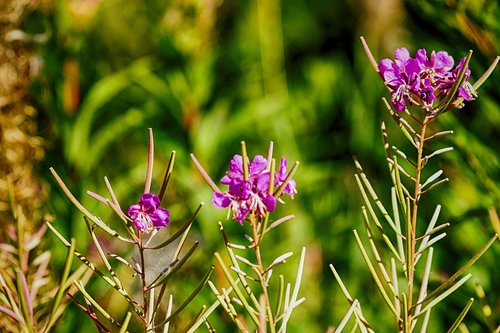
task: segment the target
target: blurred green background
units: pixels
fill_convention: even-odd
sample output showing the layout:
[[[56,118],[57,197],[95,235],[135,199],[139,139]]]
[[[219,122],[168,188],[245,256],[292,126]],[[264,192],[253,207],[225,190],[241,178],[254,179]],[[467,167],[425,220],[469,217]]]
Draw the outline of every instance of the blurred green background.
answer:
[[[387,202],[390,183],[379,129],[381,120],[387,121],[392,143],[411,153],[380,99],[389,94],[360,47],[359,36],[363,35],[377,59],[392,57],[395,49],[404,45],[413,53],[419,48],[448,51],[458,61],[471,48],[474,52],[470,65],[474,82],[499,52],[500,14],[498,0],[345,1],[267,0],[238,1],[224,0],[89,0],[43,1],[24,12],[25,32],[48,35],[48,41],[37,46],[44,65],[37,81],[30,86],[30,97],[37,110],[38,135],[44,138],[46,157],[37,170],[51,189],[46,210],[55,217],[56,225],[66,237],[76,237],[79,249],[85,249],[89,242],[81,216],[58,189],[47,168],[53,166],[84,205],[111,225],[120,223],[113,213],[86,195],[87,189],[105,195],[103,176],[108,176],[123,207],[135,203],[143,188],[147,149],[147,128],[153,128],[156,152],[153,191],[158,191],[171,149],[177,153],[174,175],[164,204],[172,211],[173,229],[192,213],[200,201],[210,203],[211,192],[187,156],[192,151],[214,179],[221,179],[233,154],[240,152],[240,140],[245,140],[250,155],[265,154],[269,140],[275,143],[275,155],[302,162],[295,177],[299,194],[276,212],[276,216],[293,213],[297,218],[270,233],[264,245],[267,261],[289,250],[296,254],[283,268],[290,280],[294,276],[301,247],[306,246],[308,252],[301,293],[307,300],[292,316],[290,332],[324,332],[331,325],[337,325],[349,307],[327,265],[334,263],[353,296],[360,299],[366,318],[381,332],[395,331],[390,312],[382,312],[383,303],[355,245],[352,229],[363,230],[360,209],[362,202],[355,183],[352,156],[356,155],[383,201]],[[465,263],[494,233],[487,208],[500,208],[500,167],[500,114],[498,69],[479,91],[480,98],[459,111],[444,115],[436,125],[440,129],[454,129],[455,135],[436,144],[455,147],[432,167],[444,169],[451,182],[430,194],[422,207],[420,224],[428,221],[437,203],[444,205],[439,222],[451,222],[447,237],[436,248],[431,289]],[[224,251],[216,223],[227,214],[207,204],[195,223],[191,238],[201,240],[201,248],[171,287],[180,302],[213,262],[212,252]],[[500,290],[499,242],[470,270],[485,289],[498,324],[500,305],[496,292]],[[470,297],[476,297],[473,282],[469,282],[433,312],[429,332],[441,332],[448,328]],[[88,332],[92,323],[70,305],[57,332]],[[91,289],[113,313],[123,316],[117,296],[93,279]],[[472,333],[488,330],[478,301],[465,320]],[[175,326],[181,328],[202,304],[211,304],[215,298],[207,288]],[[210,318],[218,332],[235,331],[228,318],[219,311]],[[51,236],[46,244],[55,252],[54,267],[61,266],[66,249]],[[228,234],[237,242],[243,232],[237,222],[226,223]],[[223,284],[218,272],[212,278]]]

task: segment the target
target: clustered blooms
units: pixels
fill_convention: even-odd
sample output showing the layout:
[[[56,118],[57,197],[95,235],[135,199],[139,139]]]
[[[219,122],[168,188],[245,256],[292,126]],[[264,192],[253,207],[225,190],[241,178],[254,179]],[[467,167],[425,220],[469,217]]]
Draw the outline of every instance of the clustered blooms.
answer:
[[[164,228],[170,223],[170,213],[167,209],[159,207],[160,201],[159,197],[151,193],[142,194],[138,203],[129,207],[128,211],[128,215],[132,218],[135,225],[138,230],[143,232],[148,233],[154,228]]]
[[[245,179],[244,174],[243,159],[241,155],[234,155],[229,165],[229,170],[221,180],[221,184],[228,185],[228,192],[214,192],[212,200],[213,204],[219,208],[225,208],[229,207],[232,212],[233,218],[242,224],[249,214],[254,214],[257,216],[262,216],[267,212],[275,211],[277,199],[269,192],[270,180],[270,175],[269,164],[266,158],[260,155],[256,155],[250,164],[248,162],[248,178]],[[274,188],[281,187],[287,176],[287,163],[286,159],[282,157],[280,163],[279,169],[274,175]],[[284,188],[283,193],[288,194],[292,199],[297,192],[295,180],[290,179]],[[282,202],[279,197],[278,201]]]
[[[381,76],[391,90],[391,100],[395,109],[400,112],[406,108],[407,104],[420,106],[427,111],[432,111],[434,102],[450,93],[463,67],[466,57],[462,58],[458,65],[453,70],[454,60],[446,51],[432,52],[429,58],[425,49],[419,49],[416,54],[415,58],[410,57],[409,51],[405,48],[400,48],[395,51],[395,60],[387,59],[383,59],[378,66],[378,70]],[[468,81],[470,77],[470,71],[468,66],[465,71],[465,76],[463,84],[458,88],[458,96],[463,98],[468,101],[474,99],[477,95],[473,87]]]

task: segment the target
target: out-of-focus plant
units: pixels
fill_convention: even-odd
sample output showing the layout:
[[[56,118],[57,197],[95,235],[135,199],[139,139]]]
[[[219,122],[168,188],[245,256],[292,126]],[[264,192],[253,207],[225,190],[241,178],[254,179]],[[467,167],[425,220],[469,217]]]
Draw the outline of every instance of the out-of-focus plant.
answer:
[[[88,279],[90,274],[85,274],[87,268],[81,267],[70,275],[74,249],[74,239],[70,244],[63,271],[59,282],[54,281],[50,265],[51,252],[47,250],[43,251],[40,245],[47,229],[43,224],[38,230],[32,231],[33,227],[28,225],[32,222],[23,214],[22,205],[15,202],[14,189],[11,184],[10,188],[11,208],[13,224],[7,225],[4,230],[5,241],[0,244],[0,330],[10,332],[48,332],[53,329],[63,313],[68,303],[68,298],[63,297],[67,292],[70,296],[75,293],[77,289],[71,283],[77,279],[81,280],[83,285]]]
[[[283,203],[282,195],[286,194],[293,198],[297,191],[295,182],[292,178],[298,166],[297,161],[288,172],[286,158],[281,158],[279,167],[276,171],[276,161],[273,157],[273,142],[270,143],[267,158],[257,154],[250,163],[247,153],[245,142],[242,142],[242,155],[235,154],[229,165],[229,170],[221,180],[221,184],[229,186],[227,191],[221,191],[206,172],[192,153],[191,157],[206,181],[214,191],[212,201],[216,208],[228,208],[228,214],[242,226],[250,228],[250,235],[244,234],[250,244],[243,245],[230,242],[224,230],[222,222],[219,222],[219,229],[231,262],[229,267],[218,252],[214,254],[231,288],[218,287],[209,280],[209,284],[218,301],[241,332],[250,332],[252,326],[257,328],[257,332],[286,332],[288,322],[294,309],[303,302],[304,298],[298,298],[305,258],[305,248],[303,248],[294,286],[289,283],[285,284],[285,277],[279,274],[277,295],[275,300],[270,295],[272,271],[279,265],[285,262],[294,253],[288,252],[277,257],[270,263],[265,263],[263,241],[267,233],[286,221],[290,220],[295,216],[289,215],[271,222],[269,213],[275,210],[278,203]],[[207,318],[209,313],[204,315],[197,325],[204,321],[209,329],[213,330]],[[242,251],[240,256],[233,250]]]
[[[0,3],[0,238],[3,232],[3,227],[13,224],[9,201],[9,183],[13,188],[17,203],[22,207],[23,213],[29,221],[34,222],[27,225],[28,230],[38,228],[44,212],[41,208],[47,197],[47,187],[37,176],[36,165],[44,158],[45,152],[44,141],[39,135],[39,129],[36,122],[37,112],[28,96],[29,83],[38,76],[43,63],[36,49],[39,44],[47,40],[46,34],[28,29],[28,15],[38,6],[38,1],[7,0]]]
[[[117,320],[94,298],[80,281],[73,282],[83,296],[84,303],[73,297],[79,308],[93,320],[99,332],[109,332],[110,326],[123,332],[127,330],[133,314],[138,317],[145,332],[155,332],[160,329],[164,332],[168,332],[172,325],[172,321],[197,295],[208,280],[213,268],[209,270],[186,299],[174,306],[173,293],[166,299],[167,287],[172,278],[187,261],[198,246],[198,242],[194,242],[188,250],[183,249],[192,224],[203,204],[199,206],[190,219],[168,237],[161,230],[170,225],[170,211],[160,206],[171,178],[176,152],[172,151],[158,195],[151,193],[154,149],[152,130],[150,128],[148,158],[144,191],[138,203],[130,206],[125,214],[122,209],[109,181],[105,177],[105,181],[109,194],[109,199],[88,190],[89,195],[110,208],[115,212],[122,224],[120,231],[115,230],[107,223],[87,210],[71,193],[54,169],[50,169],[61,188],[71,201],[82,214],[93,244],[105,268],[75,249],[74,254],[80,260],[96,275],[100,277],[108,286],[116,291],[128,305],[129,310],[122,321]],[[117,273],[116,265],[123,265],[130,270],[130,275],[135,278],[135,285],[139,285],[140,301],[136,300],[133,294],[128,291],[126,279]],[[107,235],[129,247],[122,254],[106,252],[105,244],[106,240],[97,235],[99,229]],[[49,228],[66,247],[74,248],[52,224],[48,223]],[[168,259],[158,259],[158,252],[167,250],[173,252]],[[169,245],[173,246],[174,250],[166,248]]]
[[[386,209],[364,172],[359,162],[355,159],[357,171],[355,177],[364,201],[362,209],[364,225],[368,240],[364,242],[355,229],[354,234],[356,242],[388,309],[394,316],[398,332],[412,333],[418,326],[421,332],[426,332],[432,309],[467,281],[472,274],[463,275],[488,249],[499,238],[497,233],[462,267],[433,291],[428,288],[434,250],[432,246],[447,235],[444,230],[450,223],[437,224],[441,208],[438,204],[430,221],[423,222],[418,213],[419,207],[428,203],[423,201],[425,194],[450,180],[442,177],[443,170],[427,172],[426,166],[433,166],[433,159],[442,154],[451,151],[452,147],[431,148],[439,138],[453,134],[453,130],[434,131],[431,124],[444,113],[463,106],[464,101],[471,101],[477,97],[477,90],[493,71],[500,58],[496,58],[486,72],[472,85],[469,81],[471,74],[468,65],[472,51],[454,67],[454,60],[446,51],[432,52],[429,56],[425,49],[419,49],[413,59],[406,47],[396,50],[394,60],[384,59],[377,63],[363,38],[360,38],[373,68],[380,74],[391,94],[391,103],[384,101],[392,117],[415,150],[413,156],[390,144],[385,122],[381,126],[383,141],[392,182],[390,190],[391,209]],[[338,332],[342,331],[351,316],[355,316],[355,325],[361,332],[374,332],[375,328],[364,317],[358,300],[352,298],[335,268],[331,265],[331,269],[351,307],[337,328]],[[473,303],[471,298],[448,331],[453,332],[458,328]],[[416,266],[423,255],[427,253],[425,265]]]

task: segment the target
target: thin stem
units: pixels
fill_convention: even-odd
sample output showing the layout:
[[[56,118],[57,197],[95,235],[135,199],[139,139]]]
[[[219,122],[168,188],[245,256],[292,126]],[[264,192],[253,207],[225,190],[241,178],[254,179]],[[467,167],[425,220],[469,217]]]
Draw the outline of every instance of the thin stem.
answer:
[[[421,193],[420,192],[421,187],[420,186],[421,176],[422,170],[424,166],[423,161],[423,147],[426,135],[427,126],[431,120],[426,116],[423,121],[420,135],[418,143],[416,168],[415,183],[415,187],[413,201],[413,208],[410,223],[411,228],[408,228],[409,233],[407,236],[407,241],[409,242],[408,265],[408,285],[409,289],[408,294],[408,313],[406,313],[408,325],[407,327],[411,327],[413,318],[412,319],[411,311],[413,304],[413,300],[415,268],[415,262],[416,240],[417,240],[416,233],[417,224],[418,206]]]
[[[267,313],[267,319],[271,332],[271,333],[275,333],[275,324],[272,313],[271,308],[271,304],[269,296],[267,289],[267,280],[266,276],[267,272],[264,267],[260,250],[260,243],[262,239],[263,234],[260,234],[259,230],[259,226],[262,222],[252,217],[251,222],[253,232],[254,244],[255,244],[254,248],[257,261],[257,268],[264,298],[264,303],[266,308],[264,313]]]
[[[147,325],[146,321],[148,317],[149,309],[148,293],[147,289],[146,278],[145,266],[144,249],[142,242],[143,242],[143,236],[142,232],[139,232],[139,239],[138,246],[140,258],[140,264],[141,270],[139,273],[141,277],[142,290],[143,296],[143,304],[144,318],[142,318],[145,322]]]

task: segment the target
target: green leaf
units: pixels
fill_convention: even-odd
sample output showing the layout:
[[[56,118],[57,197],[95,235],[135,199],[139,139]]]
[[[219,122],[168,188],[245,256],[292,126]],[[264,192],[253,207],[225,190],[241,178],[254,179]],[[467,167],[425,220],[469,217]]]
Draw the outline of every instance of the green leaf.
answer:
[[[130,320],[132,314],[131,312],[127,312],[126,317],[119,332],[122,333],[128,332],[127,331],[127,330]]]
[[[243,293],[238,287],[235,280],[233,278],[231,274],[231,273],[218,252],[217,253],[216,251],[215,256],[221,267],[226,278],[232,287],[241,302],[242,302],[243,306],[247,312],[250,316],[252,320],[257,326],[259,325],[259,321],[255,314],[256,312],[248,303]]]
[[[60,306],[61,302],[66,290],[65,285],[71,270],[72,263],[75,250],[75,240],[72,237],[70,247],[67,254],[63,268],[63,272],[58,285],[59,285],[56,295],[52,304],[50,314],[48,318],[46,328],[45,326],[44,332],[49,332],[55,321],[55,315]]]
[[[381,294],[385,302],[398,320],[400,320],[399,315],[396,310],[393,304],[389,298],[382,283],[379,278],[377,273],[369,258],[365,248],[359,237],[356,230],[353,230],[355,236],[356,242],[364,259]]]
[[[86,290],[82,282],[80,281],[74,281],[74,285],[78,288],[85,298],[85,299],[89,301],[98,312],[112,324],[117,327],[120,327],[120,325],[117,321],[113,319],[111,315],[105,310],[100,305]]]
[[[72,194],[59,176],[55,170],[51,166],[50,170],[59,185],[65,194],[80,212],[90,220],[97,225],[103,230],[112,236],[117,238],[125,242],[132,243],[136,242],[132,240],[122,236],[112,229],[98,217],[91,214]],[[47,225],[50,227],[50,224]]]
[[[172,264],[162,271],[160,275],[145,289],[149,290],[155,288],[165,283],[182,267],[193,253],[200,242],[195,242],[193,245],[181,259],[177,261],[173,260],[173,267]]]
[[[184,223],[173,235],[163,242],[155,246],[151,247],[145,247],[145,249],[152,249],[150,250],[160,249],[168,245],[174,241],[186,231],[191,225],[192,224],[199,213],[204,204],[205,203],[201,202],[198,207],[189,220]]]
[[[432,298],[438,295],[446,289],[452,284],[453,284],[455,280],[472,266],[488,249],[496,240],[498,238],[498,234],[496,234],[468,261],[468,262],[454,274],[446,281],[442,284],[434,291],[427,295],[423,302],[424,304],[432,300]]]
[[[175,158],[176,151],[172,151],[168,162],[163,180],[160,189],[158,196],[160,198],[160,202],[162,201],[167,189],[168,185],[173,169]]]
[[[455,331],[463,320],[473,303],[474,301],[473,297],[472,299],[471,297],[468,302],[453,324],[447,332],[447,333],[451,333],[455,332]]]
[[[429,302],[427,304],[420,312],[416,313],[415,312],[414,318],[417,318],[420,314],[425,312],[429,310],[448,296],[456,290],[463,284],[471,277],[471,274],[468,274],[465,276],[456,283],[433,299]]]
[[[212,266],[207,273],[193,291],[183,303],[169,316],[159,324],[154,327],[155,329],[162,326],[163,325],[168,322],[182,311],[194,298],[201,290],[205,284],[206,284],[210,277],[214,269],[214,266]]]

